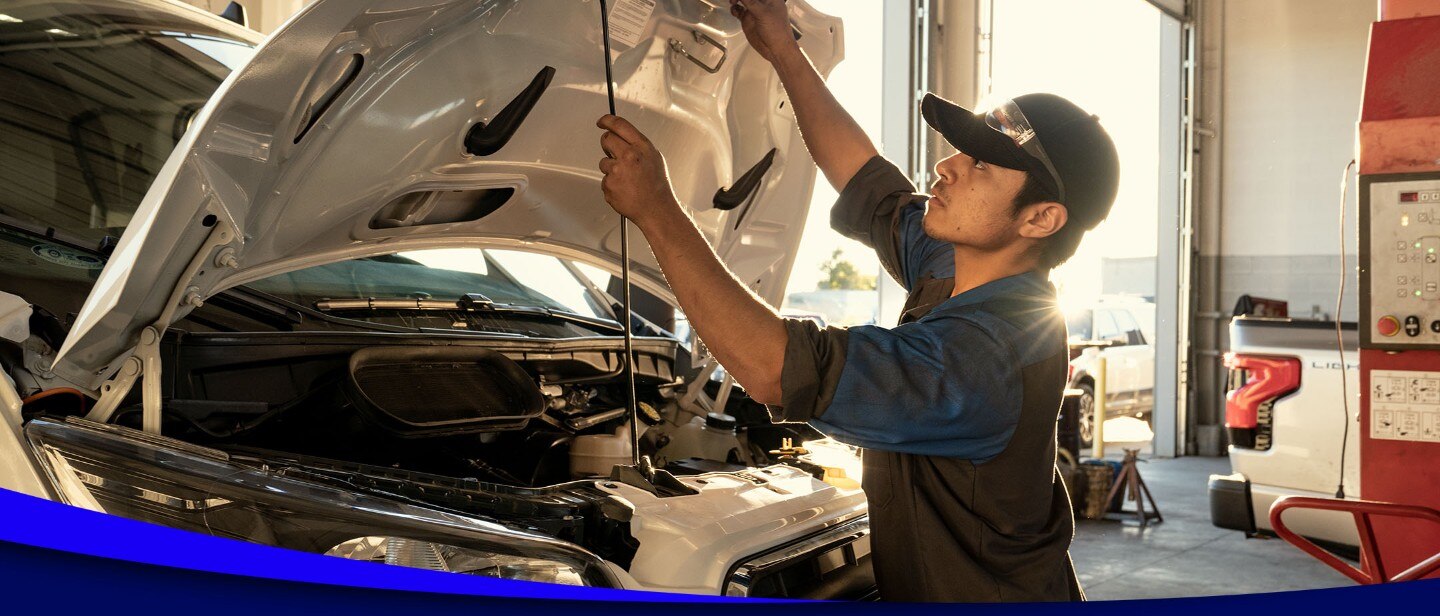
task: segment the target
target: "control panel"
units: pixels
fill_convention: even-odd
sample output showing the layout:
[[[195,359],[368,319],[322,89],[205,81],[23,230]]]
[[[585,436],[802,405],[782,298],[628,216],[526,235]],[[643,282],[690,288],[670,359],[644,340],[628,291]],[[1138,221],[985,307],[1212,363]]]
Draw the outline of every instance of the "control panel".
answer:
[[[1361,177],[1359,206],[1370,215],[1361,217],[1361,343],[1368,348],[1419,349],[1440,349],[1440,173]]]

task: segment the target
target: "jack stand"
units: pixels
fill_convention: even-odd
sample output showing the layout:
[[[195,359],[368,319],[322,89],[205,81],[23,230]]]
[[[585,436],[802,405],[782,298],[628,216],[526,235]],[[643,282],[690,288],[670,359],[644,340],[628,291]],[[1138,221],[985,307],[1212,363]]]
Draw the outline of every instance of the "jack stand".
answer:
[[[1163,522],[1163,518],[1153,497],[1138,470],[1138,449],[1124,449],[1125,455],[1120,472],[1106,499],[1106,511],[1115,504],[1116,498],[1125,488],[1125,499],[1136,503],[1136,511],[1123,511],[1123,500],[1119,505],[1121,511],[1106,515],[1106,519],[1123,519],[1127,516],[1134,515],[1140,528],[1147,528],[1151,519],[1158,523]],[[1145,506],[1146,499],[1150,504],[1151,511],[1146,511]]]

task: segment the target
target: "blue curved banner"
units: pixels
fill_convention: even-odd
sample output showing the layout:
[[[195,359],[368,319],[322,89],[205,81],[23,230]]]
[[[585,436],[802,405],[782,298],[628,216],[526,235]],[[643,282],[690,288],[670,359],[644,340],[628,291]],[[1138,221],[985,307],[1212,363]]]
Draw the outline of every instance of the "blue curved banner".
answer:
[[[516,598],[686,602],[728,600],[721,598],[556,585],[432,571],[330,557],[206,535],[113,516],[0,489],[0,541],[74,554],[194,571],[315,584],[405,591]],[[249,582],[236,580],[237,589]]]
[[[763,601],[561,586],[419,570],[303,553],[152,525],[0,490],[0,588],[7,589],[0,613],[20,613],[17,608],[30,607],[61,614],[90,609],[102,614],[143,612],[157,614],[194,610],[204,614],[241,614],[266,616],[283,613],[344,614],[503,613],[633,614],[675,610],[732,614],[737,610],[777,613],[944,613],[1067,614],[1136,609],[1166,614],[1215,614],[1238,610],[1277,614],[1357,612],[1414,606],[1418,613],[1432,612],[1440,599],[1440,580],[1378,586],[1217,597],[1066,604],[964,605],[914,605]]]

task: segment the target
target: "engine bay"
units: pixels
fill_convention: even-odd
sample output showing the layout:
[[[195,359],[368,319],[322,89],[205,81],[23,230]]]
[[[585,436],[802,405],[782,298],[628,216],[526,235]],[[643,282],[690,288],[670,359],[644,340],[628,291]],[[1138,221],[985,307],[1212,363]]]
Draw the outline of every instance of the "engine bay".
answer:
[[[807,424],[773,424],[766,409],[728,381],[714,361],[696,362],[680,339],[649,324],[633,342],[638,422],[627,412],[623,339],[589,323],[564,323],[544,313],[488,314],[460,311],[331,313],[243,287],[217,295],[165,331],[157,343],[160,434],[144,430],[143,388],[133,387],[104,421],[89,419],[104,395],[68,381],[51,371],[90,281],[65,279],[43,264],[6,261],[0,269],[27,274],[0,280],[0,374],[19,397],[23,431],[67,502],[162,525],[312,552],[429,568],[423,550],[444,548],[456,567],[531,566],[537,553],[553,552],[546,562],[570,562],[517,575],[550,582],[553,571],[604,578],[595,557],[631,572],[641,584],[686,588],[669,563],[706,511],[726,513],[703,524],[719,530],[736,508],[757,508],[799,533],[818,532],[828,523],[812,516],[817,506],[847,520],[864,508],[857,482],[838,479],[791,445],[824,438]],[[762,552],[777,540],[759,528],[727,532],[688,557],[721,563]],[[493,527],[504,539],[440,537],[419,541],[447,516]],[[632,430],[638,432],[639,454],[661,472],[638,481],[630,447]],[[697,495],[688,514],[666,502],[675,495]],[[3,237],[35,247],[45,240],[11,232]],[[415,529],[405,521],[416,516],[441,516]],[[402,509],[371,519],[356,509]],[[858,466],[853,450],[840,453]]]
[[[552,485],[589,475],[570,460],[572,444],[607,438],[630,429],[620,368],[624,353],[618,340],[483,340],[361,333],[305,332],[238,334],[170,332],[161,346],[165,367],[163,434],[218,449],[242,448],[290,453],[529,487]],[[804,425],[771,425],[763,408],[738,392],[727,401],[726,413],[713,413],[696,403],[683,404],[685,375],[676,373],[676,341],[641,338],[635,345],[642,454],[683,474],[766,464],[784,439],[818,438]],[[26,413],[80,414],[84,397],[68,396],[26,404]],[[723,442],[708,466],[695,463],[701,451],[681,451],[697,424],[704,425],[706,443]],[[115,415],[116,424],[139,428],[141,409],[135,394]],[[629,463],[627,444],[614,462]],[[721,383],[709,381],[711,392]]]

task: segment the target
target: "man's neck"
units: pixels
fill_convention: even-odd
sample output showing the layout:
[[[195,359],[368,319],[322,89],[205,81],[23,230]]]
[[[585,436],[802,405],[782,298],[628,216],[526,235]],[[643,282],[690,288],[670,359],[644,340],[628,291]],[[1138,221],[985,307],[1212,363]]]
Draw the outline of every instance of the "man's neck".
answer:
[[[955,276],[952,297],[996,280],[1039,269],[1038,258],[1022,250],[1004,249],[997,251],[982,251],[969,246],[954,245]]]

